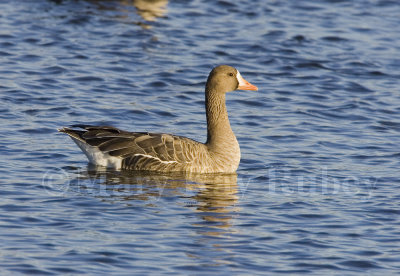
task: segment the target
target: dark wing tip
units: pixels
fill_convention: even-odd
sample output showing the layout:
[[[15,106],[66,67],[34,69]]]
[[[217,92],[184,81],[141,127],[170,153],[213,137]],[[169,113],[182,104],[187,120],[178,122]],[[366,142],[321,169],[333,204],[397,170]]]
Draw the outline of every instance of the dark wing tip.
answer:
[[[76,128],[87,130],[103,130],[116,131],[120,131],[119,129],[111,126],[102,125],[98,126],[92,125],[79,124],[75,124],[67,127],[63,127],[58,129],[58,131],[62,132],[66,132],[63,130],[71,130],[71,128],[77,129]]]
[[[102,130],[116,133],[120,133],[122,132],[120,129],[110,126],[103,125],[99,126],[92,125],[78,124],[77,124],[69,126],[72,128],[76,128],[83,129],[87,131],[96,130]]]
[[[91,126],[86,125],[82,125],[76,124],[78,125],[71,125],[67,127],[64,127],[57,129],[59,132],[69,133],[67,132],[72,131],[74,130],[70,128],[74,128],[87,129],[88,127],[90,128]]]
[[[74,130],[68,127],[63,127],[58,129],[57,128],[58,132],[67,133],[67,134],[72,131],[74,131]]]
[[[65,133],[71,137],[71,138],[79,140],[84,142],[83,138],[82,140],[82,135],[87,131],[77,130],[71,129],[67,127],[64,127],[57,130],[60,132]]]

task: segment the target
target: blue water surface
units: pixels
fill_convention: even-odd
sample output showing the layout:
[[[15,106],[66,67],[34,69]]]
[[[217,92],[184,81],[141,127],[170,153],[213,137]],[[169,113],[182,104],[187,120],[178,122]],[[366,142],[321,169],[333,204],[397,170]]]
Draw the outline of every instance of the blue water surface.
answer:
[[[0,1],[0,169],[1,177],[0,222],[0,275],[7,275],[161,275],[394,275],[400,273],[400,89],[400,5],[398,1],[382,0],[194,1],[164,0],[102,1],[86,0]],[[227,102],[231,124],[241,145],[242,159],[236,175],[169,175],[112,171],[90,166],[78,147],[67,136],[57,132],[57,128],[79,123],[109,125],[132,131],[168,132],[205,142],[204,85],[209,71],[218,64],[229,64],[237,67],[246,79],[259,87],[259,91],[238,91],[229,94]]]

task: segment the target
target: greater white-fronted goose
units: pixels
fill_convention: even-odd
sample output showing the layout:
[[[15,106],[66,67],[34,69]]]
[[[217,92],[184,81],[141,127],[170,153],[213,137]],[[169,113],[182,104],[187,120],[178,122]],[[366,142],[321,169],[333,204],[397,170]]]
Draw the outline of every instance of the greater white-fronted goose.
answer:
[[[198,173],[232,173],[237,170],[240,160],[240,148],[229,122],[225,101],[225,93],[236,90],[258,90],[258,88],[245,80],[235,68],[225,65],[216,66],[210,73],[205,88],[205,105],[207,121],[207,143],[201,143],[185,137],[166,134],[139,132],[129,132],[106,126],[98,126],[76,125],[72,128],[63,128],[58,131],[68,134],[86,155],[91,163],[116,169],[138,170],[168,172],[180,171]]]

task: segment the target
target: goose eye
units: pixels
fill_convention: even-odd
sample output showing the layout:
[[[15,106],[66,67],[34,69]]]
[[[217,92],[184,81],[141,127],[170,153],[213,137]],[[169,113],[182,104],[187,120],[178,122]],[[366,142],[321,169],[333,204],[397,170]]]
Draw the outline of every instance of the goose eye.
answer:
[[[232,73],[227,74],[232,77],[233,76],[235,75]]]

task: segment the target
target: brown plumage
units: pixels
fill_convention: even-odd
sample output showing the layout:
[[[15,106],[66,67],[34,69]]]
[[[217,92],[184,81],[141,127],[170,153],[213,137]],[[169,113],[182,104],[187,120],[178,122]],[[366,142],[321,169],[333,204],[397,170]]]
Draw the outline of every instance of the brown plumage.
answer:
[[[201,173],[231,173],[236,171],[240,161],[240,147],[230,126],[225,103],[225,93],[238,89],[245,90],[257,90],[257,87],[244,80],[235,68],[226,65],[222,65],[212,69],[206,84],[205,99],[207,122],[207,143],[201,143],[185,137],[166,134],[123,131],[113,127],[105,126],[96,126],[76,125],[71,128],[63,128],[58,131],[66,133],[73,139],[86,155],[91,163],[117,169],[142,170],[166,172],[179,171]]]

